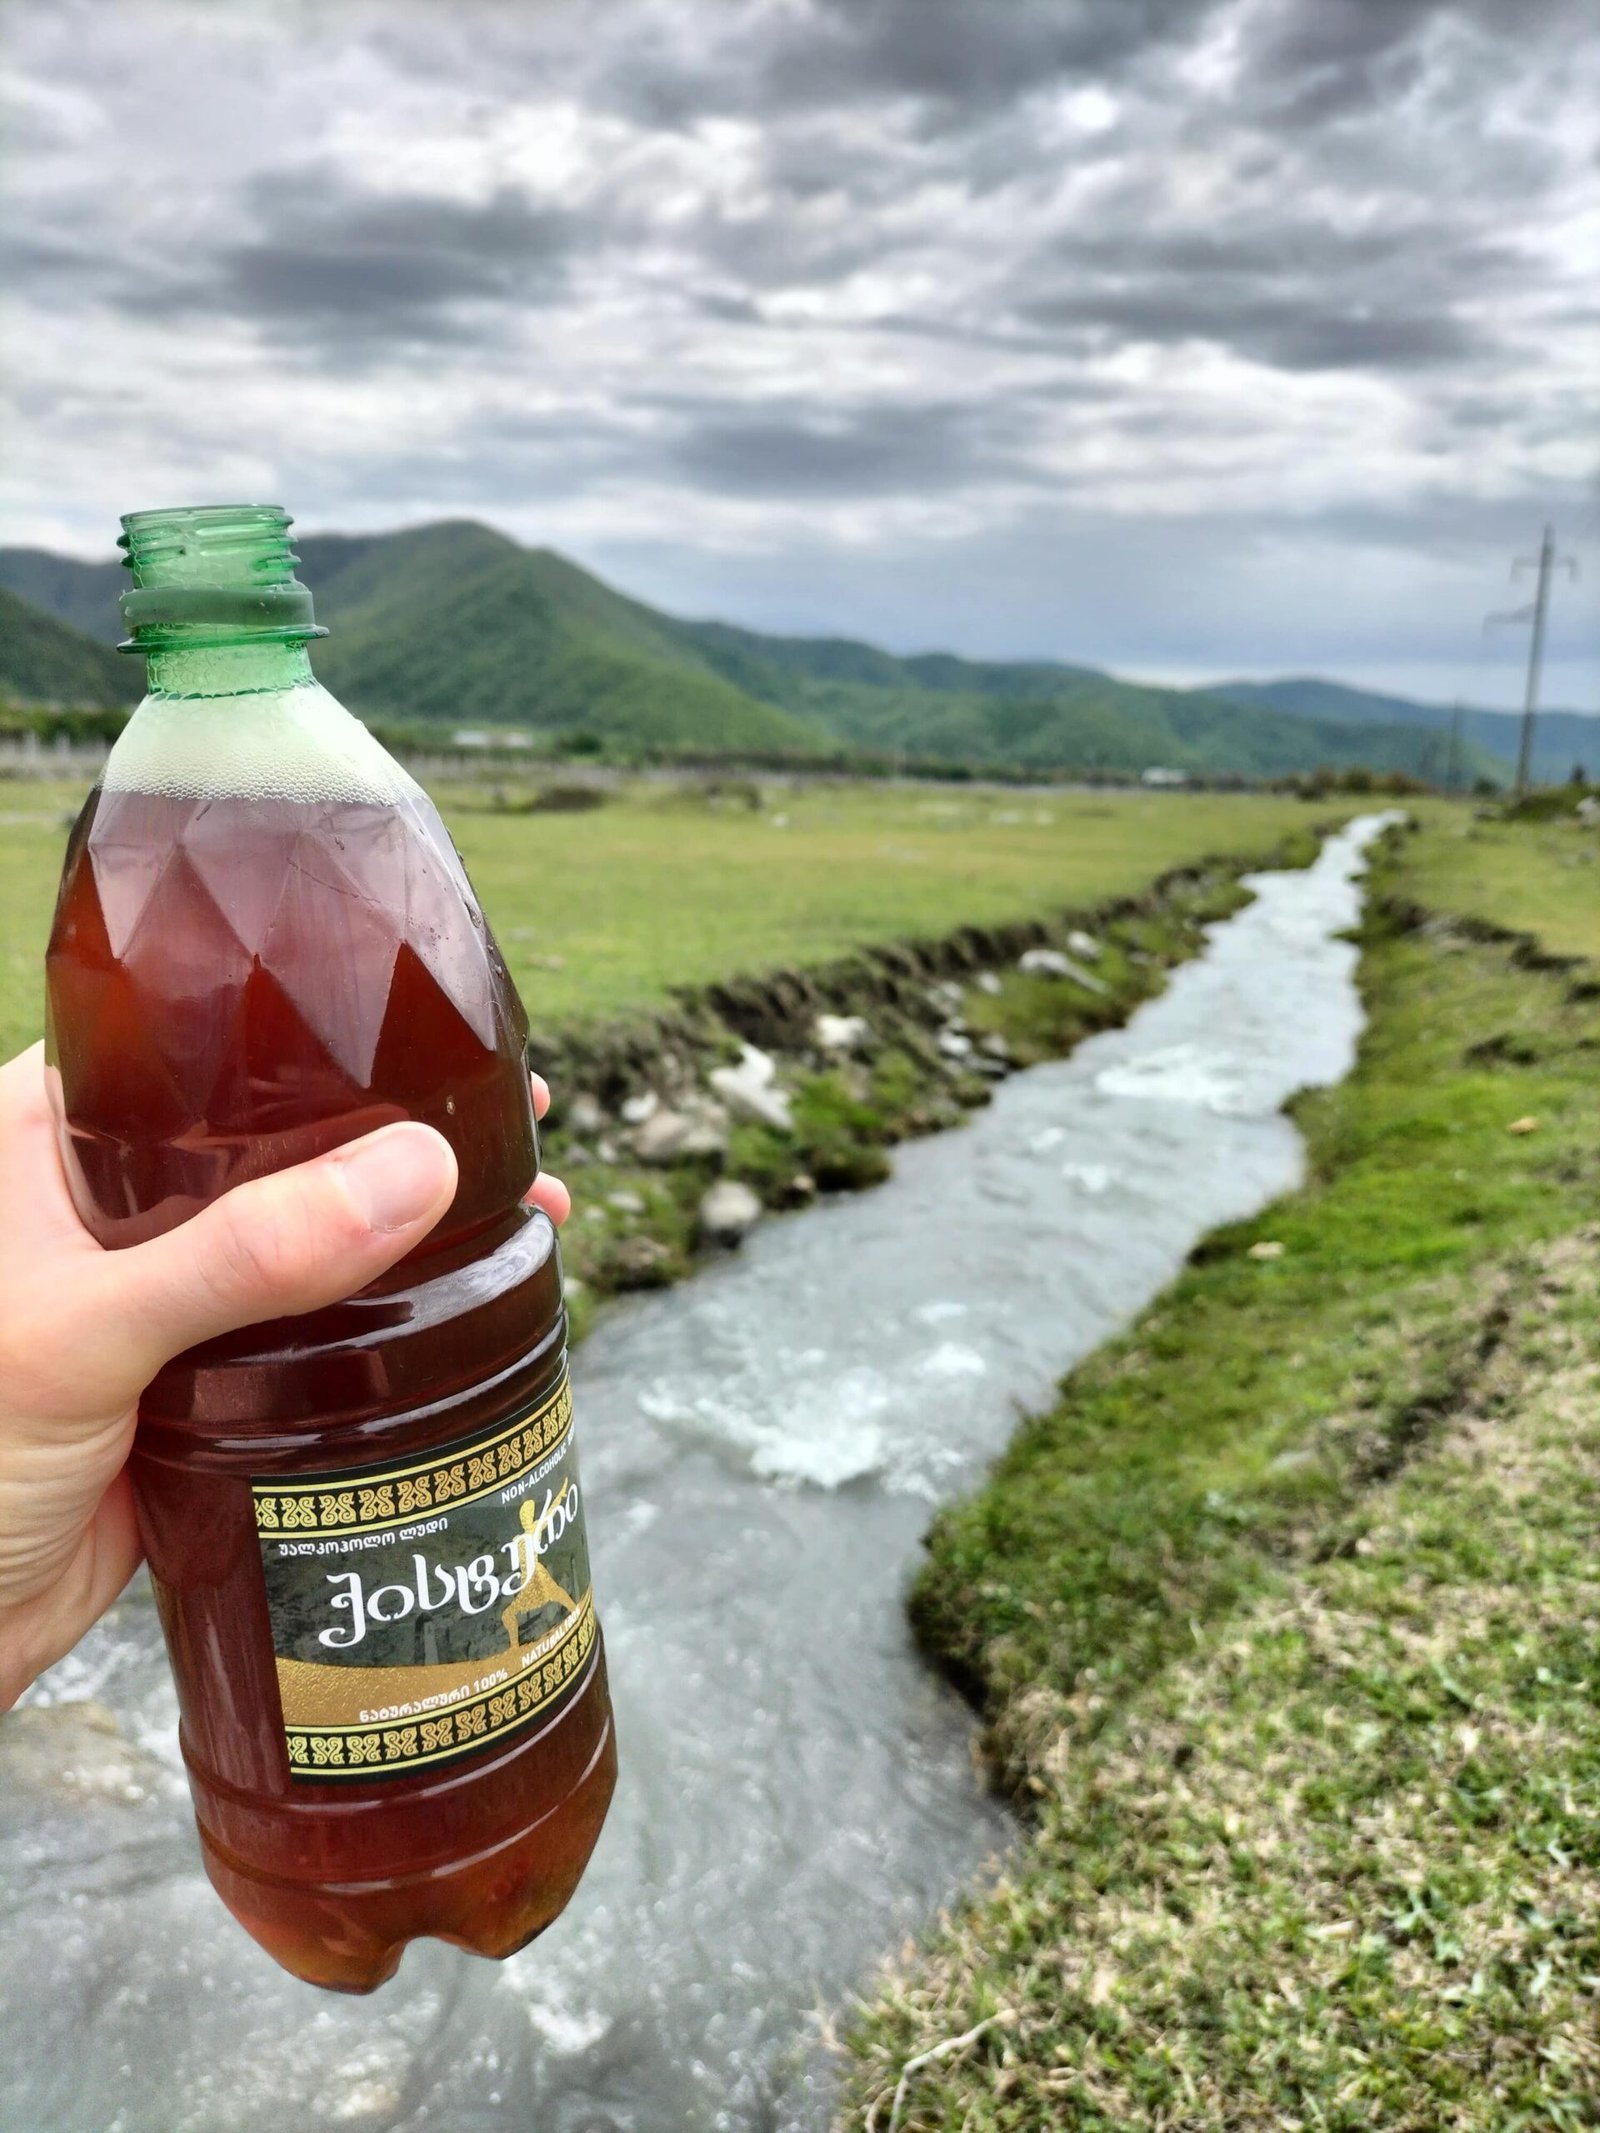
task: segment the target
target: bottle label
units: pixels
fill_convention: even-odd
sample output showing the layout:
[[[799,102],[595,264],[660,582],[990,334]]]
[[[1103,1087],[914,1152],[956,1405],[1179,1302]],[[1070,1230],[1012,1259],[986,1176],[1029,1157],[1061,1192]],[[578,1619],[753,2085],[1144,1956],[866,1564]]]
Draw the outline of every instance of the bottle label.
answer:
[[[582,1501],[572,1440],[570,1395],[565,1367],[557,1387],[535,1407],[487,1433],[396,1466],[252,1483],[291,1777],[304,1782],[371,1781],[453,1761],[551,1715],[582,1676],[596,1636]]]

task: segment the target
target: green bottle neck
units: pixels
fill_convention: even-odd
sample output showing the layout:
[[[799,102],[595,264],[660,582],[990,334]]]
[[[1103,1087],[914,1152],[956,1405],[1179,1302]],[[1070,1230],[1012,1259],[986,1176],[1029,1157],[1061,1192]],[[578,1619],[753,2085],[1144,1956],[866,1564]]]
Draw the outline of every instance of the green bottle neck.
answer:
[[[289,690],[315,684],[306,641],[270,635],[227,644],[174,642],[170,641],[146,649],[148,688],[152,695],[189,698],[220,697]]]
[[[120,602],[131,636],[124,649],[147,657],[150,693],[165,697],[217,697],[294,689],[314,682],[306,650],[309,639],[326,634],[316,627],[311,596],[294,576],[288,513],[272,505],[223,505],[140,512],[124,516],[120,542],[133,583]]]

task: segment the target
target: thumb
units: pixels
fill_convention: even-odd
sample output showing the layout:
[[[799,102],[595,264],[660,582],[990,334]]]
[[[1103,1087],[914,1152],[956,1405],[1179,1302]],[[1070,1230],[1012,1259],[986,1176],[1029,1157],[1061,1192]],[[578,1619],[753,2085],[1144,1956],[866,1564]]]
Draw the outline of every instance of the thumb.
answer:
[[[115,1325],[141,1385],[172,1356],[202,1341],[259,1321],[311,1311],[343,1298],[373,1280],[418,1243],[446,1210],[456,1190],[457,1166],[450,1144],[430,1127],[408,1122],[387,1127],[326,1156],[237,1187],[178,1228],[142,1245],[104,1255],[102,1322]]]

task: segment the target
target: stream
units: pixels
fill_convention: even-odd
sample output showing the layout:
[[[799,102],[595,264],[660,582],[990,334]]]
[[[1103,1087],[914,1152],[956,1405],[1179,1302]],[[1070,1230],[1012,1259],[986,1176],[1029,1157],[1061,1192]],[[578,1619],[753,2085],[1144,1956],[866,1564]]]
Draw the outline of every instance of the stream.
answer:
[[[884,1187],[760,1226],[741,1252],[679,1288],[612,1308],[575,1359],[574,1381],[595,1574],[616,1705],[623,1778],[595,1860],[569,1911],[540,1942],[497,1967],[427,1942],[410,1948],[397,1979],[368,2001],[326,1996],[281,1974],[224,1914],[200,1870],[177,1748],[175,1705],[153,1607],[142,1583],[28,1696],[11,1738],[0,1728],[0,2125],[25,2133],[810,2133],[828,2125],[830,2079],[820,2020],[1012,1840],[1013,1826],[975,1771],[973,1718],[912,1650],[902,1601],[933,1506],[974,1486],[1025,1410],[1171,1278],[1201,1234],[1254,1211],[1299,1179],[1301,1143],[1280,1108],[1291,1092],[1347,1073],[1361,1024],[1351,944],[1365,848],[1390,818],[1370,816],[1331,838],[1310,870],[1250,876],[1254,896],[1126,1027],[1003,1083],[966,1129],[903,1148]]]

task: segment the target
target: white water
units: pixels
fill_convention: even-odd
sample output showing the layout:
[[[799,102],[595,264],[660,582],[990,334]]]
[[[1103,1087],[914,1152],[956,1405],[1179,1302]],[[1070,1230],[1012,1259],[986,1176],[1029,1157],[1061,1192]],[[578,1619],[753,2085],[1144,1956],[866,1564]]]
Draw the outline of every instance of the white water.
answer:
[[[93,1802],[24,1791],[0,1819],[0,2017],[9,2048],[0,2073],[0,2126],[35,2133],[661,2133],[661,2129],[809,2129],[827,2124],[825,2067],[806,2043],[810,2010],[837,2002],[1009,1838],[1007,1819],[974,1778],[969,1715],[910,1650],[901,1603],[931,1504],[973,1486],[1024,1408],[1165,1283],[1204,1231],[1252,1211],[1298,1179],[1300,1141],[1278,1107],[1297,1088],[1343,1077],[1360,1028],[1352,946],[1336,937],[1358,917],[1360,855],[1382,824],[1374,817],[1331,840],[1311,870],[1254,877],[1257,898],[1125,1028],[1005,1084],[967,1130],[904,1149],[883,1189],[761,1228],[739,1256],[679,1289],[613,1311],[576,1359],[575,1380],[599,1594],[617,1703],[623,1782],[593,1866],[571,1909],[541,1942],[500,1968],[424,1943],[374,2000],[338,2001],[287,1980],[228,1920],[199,1873],[178,1766],[173,1701],[152,1609],[135,1597],[42,1684],[38,1700],[99,1697],[148,1754],[137,1799]]]

